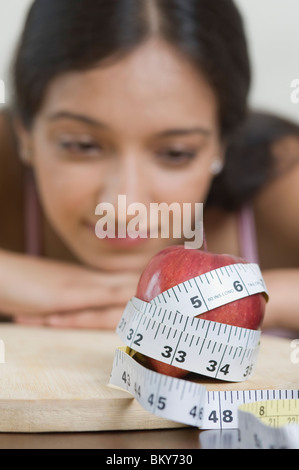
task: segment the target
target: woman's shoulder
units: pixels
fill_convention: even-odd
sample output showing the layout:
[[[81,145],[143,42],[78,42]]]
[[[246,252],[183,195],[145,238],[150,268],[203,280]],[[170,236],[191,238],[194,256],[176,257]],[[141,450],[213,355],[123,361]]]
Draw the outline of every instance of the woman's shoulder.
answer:
[[[23,226],[22,222],[23,218],[23,192],[24,168],[18,156],[18,149],[16,136],[14,132],[13,120],[11,114],[6,108],[0,111],[0,215],[1,219],[0,242],[1,248],[12,249],[18,251],[22,251],[23,243]]]
[[[290,136],[280,140],[275,145],[273,151],[277,164],[276,166],[277,170],[276,174],[258,193],[254,199],[254,204],[258,237],[260,241],[262,258],[269,269],[274,262],[276,267],[299,267],[299,221],[298,212],[299,190],[299,137]]]

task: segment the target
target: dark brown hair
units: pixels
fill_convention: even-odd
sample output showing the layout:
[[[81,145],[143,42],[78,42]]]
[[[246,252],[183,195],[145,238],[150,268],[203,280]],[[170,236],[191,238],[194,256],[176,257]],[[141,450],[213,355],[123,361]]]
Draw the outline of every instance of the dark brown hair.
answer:
[[[82,71],[113,61],[132,51],[152,36],[158,36],[172,45],[194,64],[212,86],[218,99],[220,130],[228,143],[225,166],[220,175],[214,178],[206,203],[207,206],[217,206],[227,210],[237,210],[257,192],[267,182],[281,173],[281,164],[275,161],[272,145],[275,141],[288,135],[299,135],[298,125],[268,113],[248,113],[247,100],[250,83],[250,66],[242,18],[232,0],[35,0],[30,8],[20,40],[13,65],[13,78],[15,94],[14,110],[28,129],[39,110],[50,82],[59,75],[71,71]],[[285,162],[285,171],[290,165]]]
[[[231,138],[226,152],[225,165],[222,172],[214,179],[206,202],[206,206],[216,206],[229,211],[237,211],[255,195],[268,183],[289,171],[299,163],[299,151],[289,151],[285,145],[283,155],[277,155],[274,149],[275,144],[285,138],[294,137],[298,140],[298,150],[299,148],[299,125],[286,118],[268,112],[251,112]]]
[[[116,59],[121,55],[128,53],[152,36],[157,35],[170,43],[192,61],[205,75],[215,92],[218,99],[220,128],[223,136],[229,135],[245,117],[247,109],[247,97],[250,84],[250,70],[246,40],[244,33],[242,19],[232,0],[35,0],[30,8],[16,54],[13,67],[14,97],[14,109],[28,129],[39,110],[49,84],[57,75],[70,71],[89,69],[107,60]]]

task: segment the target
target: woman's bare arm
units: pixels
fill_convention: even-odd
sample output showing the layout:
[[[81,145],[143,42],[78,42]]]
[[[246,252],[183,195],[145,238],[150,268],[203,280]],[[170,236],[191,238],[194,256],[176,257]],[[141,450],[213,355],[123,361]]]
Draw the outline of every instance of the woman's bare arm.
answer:
[[[266,308],[266,312],[263,324],[264,329],[272,328],[292,330],[299,332],[299,269],[293,268],[295,269],[277,269],[265,271],[262,273],[269,292],[269,301]]]
[[[73,264],[47,260],[8,252],[0,250],[0,313],[9,315],[16,321],[31,324],[40,324],[56,326],[99,328],[111,329],[115,327],[128,300],[135,292],[139,274],[131,273],[117,273],[99,272]]]

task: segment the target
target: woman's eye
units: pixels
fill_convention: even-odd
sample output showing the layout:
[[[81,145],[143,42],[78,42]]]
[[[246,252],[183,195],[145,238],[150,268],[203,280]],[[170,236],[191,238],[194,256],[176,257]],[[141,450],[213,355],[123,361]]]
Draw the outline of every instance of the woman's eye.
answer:
[[[59,143],[60,148],[65,151],[71,154],[81,156],[79,155],[90,156],[99,156],[99,153],[100,155],[102,149],[99,145],[92,141],[82,141],[70,140],[62,139]]]
[[[164,151],[158,152],[158,156],[165,162],[173,165],[186,163],[191,160],[194,159],[197,153],[196,151],[186,150],[170,149]]]

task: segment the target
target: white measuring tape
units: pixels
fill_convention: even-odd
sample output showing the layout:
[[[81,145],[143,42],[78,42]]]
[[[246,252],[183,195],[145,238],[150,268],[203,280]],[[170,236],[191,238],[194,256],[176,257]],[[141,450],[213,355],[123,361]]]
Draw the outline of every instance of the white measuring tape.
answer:
[[[247,380],[253,373],[259,349],[260,331],[237,327],[195,317],[212,309],[241,298],[258,293],[268,294],[258,265],[251,263],[246,264],[234,264],[217,269],[179,284],[155,297],[151,302],[145,302],[135,297],[131,298],[124,311],[116,331],[126,346],[116,351],[109,383],[129,391],[139,402],[144,409],[161,417],[203,429],[234,429],[239,427],[239,406],[246,403],[278,398],[293,399],[296,392],[284,390],[279,391],[209,392],[202,385],[188,380],[171,377],[149,369],[138,360],[146,356],[191,372],[222,380],[238,382]]]
[[[125,344],[134,350],[144,355],[171,365],[193,372],[211,377],[228,381],[244,381],[252,375],[259,348],[260,331],[246,329],[194,317],[210,310],[243,297],[259,293],[267,293],[259,267],[255,264],[234,264],[223,268],[219,268],[179,284],[157,296],[150,302],[145,302],[135,297],[128,302],[116,331]]]
[[[299,395],[297,390],[297,399],[287,399],[263,401],[242,405],[239,409],[239,448],[264,449],[299,449]]]
[[[132,351],[125,349],[117,349],[112,370],[110,383],[128,391],[132,394],[145,410],[160,417],[205,430],[233,430],[238,429],[238,436],[234,445],[240,448],[282,448],[299,449],[299,390],[258,390],[236,391],[207,391],[205,387],[195,382],[164,375],[148,369],[135,361],[131,355]]]

